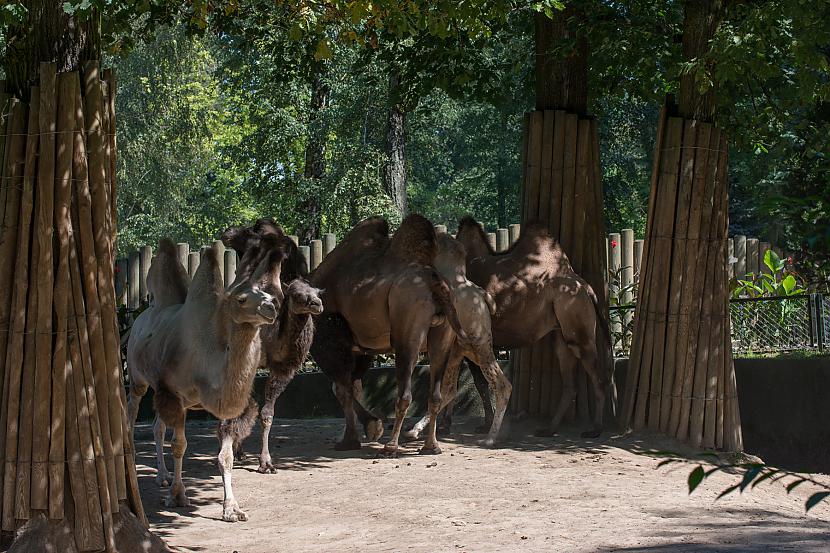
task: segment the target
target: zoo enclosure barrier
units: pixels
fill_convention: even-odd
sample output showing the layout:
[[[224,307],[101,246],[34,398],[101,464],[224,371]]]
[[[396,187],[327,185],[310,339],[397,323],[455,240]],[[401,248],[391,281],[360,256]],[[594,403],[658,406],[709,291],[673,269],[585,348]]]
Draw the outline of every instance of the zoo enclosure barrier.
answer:
[[[794,351],[825,351],[830,345],[830,297],[822,294],[806,294],[784,297],[739,298],[730,300],[731,337],[733,354],[755,354]],[[615,356],[628,357],[633,339],[635,305],[611,306],[610,317],[612,338]]]
[[[624,229],[620,232],[609,233],[605,240],[605,255],[611,303],[624,305],[636,303],[636,289],[638,284],[644,241],[636,238],[633,229]],[[116,261],[116,282],[117,306],[126,308],[128,312],[138,310],[142,304],[148,301],[146,277],[153,255],[153,246],[143,246]],[[769,271],[763,263],[765,251],[772,250],[782,256],[781,250],[757,239],[739,235],[728,239],[729,277]],[[300,245],[297,235],[290,236],[303,256],[309,269],[314,270],[336,246],[338,239],[334,233],[326,233],[320,239],[312,240],[308,245]],[[500,228],[487,233],[488,243],[497,252],[506,251],[518,238],[522,226],[518,224],[512,224],[505,228]],[[176,247],[179,259],[192,278],[208,246],[192,247],[186,243],[178,243]],[[220,252],[220,270],[226,283],[232,281],[236,272],[237,255],[233,250],[225,248],[221,241],[214,241]],[[438,233],[446,233],[448,228],[444,225],[434,225]]]

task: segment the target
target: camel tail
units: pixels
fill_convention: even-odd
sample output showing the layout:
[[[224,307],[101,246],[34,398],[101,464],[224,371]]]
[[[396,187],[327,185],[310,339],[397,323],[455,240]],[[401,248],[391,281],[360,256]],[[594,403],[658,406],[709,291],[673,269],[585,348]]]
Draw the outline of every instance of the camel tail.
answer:
[[[453,302],[452,291],[447,282],[437,271],[436,269],[432,268],[431,273],[432,277],[430,283],[430,287],[434,301],[436,302],[444,313],[451,327],[461,339],[467,339],[467,335],[461,326],[459,318]]]

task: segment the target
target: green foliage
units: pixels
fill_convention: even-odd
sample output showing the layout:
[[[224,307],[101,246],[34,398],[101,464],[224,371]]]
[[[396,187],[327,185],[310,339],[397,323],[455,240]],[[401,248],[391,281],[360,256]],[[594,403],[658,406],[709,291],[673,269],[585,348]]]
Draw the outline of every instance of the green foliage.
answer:
[[[784,297],[800,295],[806,293],[806,289],[800,286],[796,278],[797,273],[788,267],[788,262],[791,266],[792,260],[782,259],[772,250],[766,250],[763,261],[769,271],[758,274],[750,273],[744,278],[732,279],[730,285],[732,298],[747,297],[751,298],[764,297]]]
[[[740,493],[750,490],[763,483],[770,484],[780,482],[786,482],[785,488],[787,495],[803,484],[808,484],[819,490],[812,493],[805,502],[805,514],[830,496],[830,486],[814,479],[810,476],[769,466],[761,462],[723,461],[718,455],[711,453],[701,454],[698,459],[688,459],[682,458],[670,452],[649,452],[653,455],[657,455],[665,458],[658,463],[658,468],[674,464],[691,464],[695,465],[689,474],[687,480],[689,494],[693,493],[702,484],[713,475],[719,472],[724,472],[738,475],[740,479],[737,483],[722,490],[716,499],[720,499],[736,491]]]

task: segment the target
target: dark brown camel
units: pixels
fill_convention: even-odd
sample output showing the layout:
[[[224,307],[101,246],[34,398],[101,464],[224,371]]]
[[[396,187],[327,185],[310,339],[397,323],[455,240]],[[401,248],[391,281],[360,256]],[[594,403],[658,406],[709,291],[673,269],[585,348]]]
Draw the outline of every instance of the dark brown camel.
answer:
[[[592,429],[583,433],[583,437],[597,437],[601,434],[606,394],[612,369],[610,334],[605,318],[600,313],[595,292],[572,268],[562,248],[543,225],[533,222],[523,225],[521,236],[511,248],[501,254],[493,251],[480,224],[470,216],[460,221],[457,238],[467,250],[467,277],[487,291],[495,300],[496,312],[492,318],[493,343],[495,347],[514,348],[532,345],[551,331],[555,331],[555,348],[563,381],[562,397],[549,426],[539,431],[540,435],[555,435],[565,413],[576,397],[575,370],[580,363],[592,381],[596,405]]]

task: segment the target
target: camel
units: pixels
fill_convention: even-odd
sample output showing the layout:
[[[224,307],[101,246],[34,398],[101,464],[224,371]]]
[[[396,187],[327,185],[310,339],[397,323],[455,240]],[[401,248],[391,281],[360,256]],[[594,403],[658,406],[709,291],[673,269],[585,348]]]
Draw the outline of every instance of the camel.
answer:
[[[481,367],[483,374],[495,393],[496,406],[488,434],[482,445],[491,446],[495,444],[509,400],[512,386],[504,375],[495,357],[492,341],[491,317],[496,311],[494,299],[484,290],[466,278],[466,251],[463,245],[448,234],[440,234],[438,238],[439,244],[439,253],[435,261],[435,267],[448,281],[453,292],[453,301],[460,318],[461,325],[467,335],[466,339],[457,338],[453,346],[442,386],[442,409],[446,408],[456,396],[458,378],[463,358],[467,357]],[[412,440],[417,439],[421,431],[430,422],[428,413],[409,431],[404,434],[405,438]]]
[[[310,353],[321,369],[332,379],[335,394],[344,411],[346,422],[343,438],[334,446],[339,450],[361,449],[361,444],[356,429],[357,418],[361,417],[368,439],[379,438],[382,431],[381,420],[366,410],[355,399],[360,379],[371,363],[372,355],[395,352],[398,388],[395,425],[382,453],[388,456],[396,456],[404,417],[412,399],[411,376],[419,353],[425,349],[431,358],[429,412],[436,414],[441,402],[441,382],[455,336],[466,337],[453,305],[451,289],[432,264],[437,254],[437,236],[431,223],[420,215],[409,215],[390,239],[388,222],[378,216],[365,220],[353,228],[310,276],[311,285],[327,290],[323,297],[324,311],[318,318]],[[420,454],[437,454],[441,452],[435,434],[435,416],[427,428],[427,435]],[[246,251],[243,257],[249,265],[257,259]]]
[[[307,356],[314,333],[314,324],[312,316],[322,313],[323,305],[320,296],[321,290],[314,288],[300,276],[285,286],[285,299],[276,323],[262,327],[260,334],[263,364],[270,371],[265,391],[265,399],[259,415],[262,425],[262,438],[259,473],[276,473],[269,450],[269,436],[273,418],[275,401],[291,381]],[[217,432],[221,445],[218,462],[222,474],[225,493],[223,504],[223,520],[230,522],[247,520],[247,515],[240,509],[232,491],[231,478],[235,452],[241,451],[241,442],[250,435],[257,416],[258,405],[252,398],[245,410],[238,418],[220,421]]]
[[[519,239],[507,251],[500,253],[493,251],[480,224],[470,216],[460,222],[456,237],[465,247],[467,254],[467,275],[470,280],[483,288],[494,298],[497,308],[492,320],[493,345],[502,348],[517,348],[532,345],[551,331],[555,331],[555,349],[563,381],[563,393],[556,412],[547,427],[536,432],[541,436],[550,436],[556,433],[564,415],[576,396],[575,371],[579,362],[591,379],[596,406],[592,428],[581,435],[587,438],[599,437],[602,430],[606,390],[609,384],[613,363],[611,356],[610,333],[606,320],[600,312],[595,292],[586,281],[576,274],[562,248],[542,224],[532,222],[524,225]]]
[[[226,290],[223,286],[217,248],[207,250],[191,283],[177,257],[173,242],[162,239],[148,274],[148,290],[154,298],[153,304],[136,318],[126,350],[131,385],[129,420],[133,429],[141,398],[151,386],[154,390],[154,406],[158,415],[155,428],[159,483],[165,484],[169,478],[163,455],[165,425],[173,426],[174,479],[170,494],[164,502],[169,507],[189,505],[182,479],[182,461],[186,449],[185,422],[187,409],[203,409],[222,419],[235,418],[247,405],[254,376],[260,359],[259,328],[275,321],[282,301],[282,292],[273,295],[264,288],[279,291],[280,266],[285,254],[283,240],[271,237],[264,247],[267,252],[247,276],[238,278]]]

